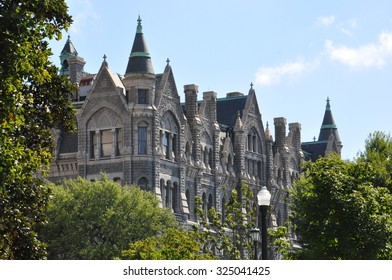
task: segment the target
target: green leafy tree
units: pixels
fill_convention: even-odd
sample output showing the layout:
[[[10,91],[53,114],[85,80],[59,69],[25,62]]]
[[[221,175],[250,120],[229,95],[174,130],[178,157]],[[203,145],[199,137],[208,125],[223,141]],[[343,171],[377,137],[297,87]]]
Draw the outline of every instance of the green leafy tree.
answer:
[[[379,186],[386,187],[392,192],[392,138],[390,134],[385,134],[384,132],[376,131],[368,136],[365,142],[365,151],[360,153],[358,160],[360,162],[367,162],[371,163],[374,167],[375,171],[375,176],[373,181],[375,186]]]
[[[374,187],[373,181],[377,172],[371,164],[364,162],[355,163],[342,161],[337,155],[325,158],[321,158],[314,163],[308,161],[304,166],[304,176],[297,181],[292,195],[292,220],[295,227],[301,249],[297,251],[296,257],[302,259],[392,259],[392,196],[387,188],[379,187]]]
[[[203,254],[201,244],[196,239],[195,233],[192,231],[185,231],[183,230],[171,228],[166,230],[164,234],[150,237],[146,239],[134,242],[129,245],[129,249],[122,252],[122,259],[133,260],[204,260],[215,259],[215,257],[209,254]]]
[[[251,229],[255,228],[256,221],[256,216],[253,202],[254,198],[251,188],[247,184],[242,183],[240,189],[233,189],[228,197],[225,195],[226,204],[224,206],[224,219],[222,219],[222,213],[217,211],[213,206],[206,214],[205,206],[200,197],[196,197],[196,210],[199,220],[199,225],[192,228],[195,233],[197,238],[202,245],[204,254],[215,255],[222,259],[253,259],[253,253],[252,249],[253,245],[250,235]]]
[[[162,233],[167,228],[176,227],[175,217],[166,209],[160,208],[156,195],[141,190],[137,187],[121,186],[104,176],[101,180],[92,182],[81,178],[65,180],[60,186],[48,183],[53,193],[47,212],[48,218],[48,223],[40,232],[44,241],[48,243],[48,259],[112,259],[121,255],[121,251],[128,248],[128,244],[140,240]]]
[[[275,259],[283,259],[287,260],[292,259],[294,258],[293,253],[293,247],[292,240],[290,240],[289,233],[289,229],[290,225],[288,224],[284,226],[280,226],[268,229],[268,237],[269,235],[272,250],[274,251],[273,254],[275,257]]]
[[[48,200],[48,194],[37,174],[48,167],[52,156],[53,142],[51,135],[51,128],[61,127],[65,130],[72,130],[74,126],[74,112],[68,97],[74,88],[67,79],[62,78],[57,75],[57,69],[49,60],[51,52],[47,41],[51,39],[60,39],[62,30],[67,29],[72,21],[64,0],[55,0],[51,1],[39,0],[20,1],[10,0],[0,0],[0,70],[0,216],[0,259],[36,259],[45,258],[45,250],[36,233],[36,226],[45,221],[44,211]]]

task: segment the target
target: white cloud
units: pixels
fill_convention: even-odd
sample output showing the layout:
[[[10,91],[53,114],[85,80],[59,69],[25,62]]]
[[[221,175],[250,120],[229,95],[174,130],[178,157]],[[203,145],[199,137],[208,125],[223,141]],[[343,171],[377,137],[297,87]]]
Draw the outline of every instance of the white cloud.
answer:
[[[392,33],[383,32],[380,35],[376,43],[371,43],[354,48],[349,47],[340,45],[336,46],[332,41],[328,40],[325,43],[325,48],[331,60],[337,61],[356,69],[372,67],[378,67],[380,68],[387,64],[392,57]]]
[[[332,15],[328,16],[321,16],[316,19],[316,23],[327,27],[331,25],[335,22],[335,17]]]
[[[267,86],[280,83],[282,79],[289,79],[291,80],[302,75],[311,71],[318,65],[318,61],[312,62],[308,62],[298,61],[300,62],[295,62],[283,64],[273,67],[261,67],[255,75],[257,77],[255,78],[256,84]]]
[[[356,19],[352,19],[337,25],[337,29],[341,31],[343,33],[351,37],[353,37],[353,30],[357,27],[357,23]]]
[[[90,0],[68,0],[67,3],[68,4],[70,13],[73,15],[73,23],[70,28],[72,33],[78,34],[81,33],[84,28],[95,23],[99,20],[99,15],[94,11],[94,6]]]

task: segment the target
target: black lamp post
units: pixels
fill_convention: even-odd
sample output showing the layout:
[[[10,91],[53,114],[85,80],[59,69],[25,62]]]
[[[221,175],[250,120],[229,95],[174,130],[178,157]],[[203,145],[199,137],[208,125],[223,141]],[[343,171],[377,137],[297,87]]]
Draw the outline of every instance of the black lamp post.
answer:
[[[270,205],[271,195],[270,193],[265,186],[262,186],[261,190],[260,191],[257,195],[260,215],[259,213],[259,226],[261,226],[261,232],[262,252],[262,260],[266,260],[268,259],[267,238],[267,212],[268,208]]]
[[[254,260],[257,260],[258,258],[258,252],[257,250],[258,244],[260,241],[260,232],[259,228],[252,228],[250,232],[251,238],[254,244]]]

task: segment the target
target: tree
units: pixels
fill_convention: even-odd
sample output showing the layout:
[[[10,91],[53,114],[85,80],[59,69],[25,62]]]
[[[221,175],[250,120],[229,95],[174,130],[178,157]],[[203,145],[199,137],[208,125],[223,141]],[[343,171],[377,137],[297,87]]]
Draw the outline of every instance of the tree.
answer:
[[[183,230],[170,228],[166,230],[164,234],[150,237],[144,240],[137,241],[129,245],[129,249],[122,252],[122,259],[133,260],[202,260],[215,259],[215,257],[209,254],[203,254],[201,244],[196,239],[195,233],[192,231],[185,231]]]
[[[48,183],[53,193],[47,212],[48,218],[48,224],[40,230],[43,240],[48,243],[48,259],[112,259],[119,256],[122,250],[128,249],[128,244],[140,240],[162,233],[166,228],[175,227],[176,223],[174,216],[166,209],[160,208],[156,196],[152,193],[143,191],[137,187],[121,186],[104,176],[101,180],[93,182],[81,178],[65,180],[60,186]]]
[[[297,257],[304,259],[392,259],[392,196],[387,188],[374,186],[373,181],[377,172],[371,164],[366,162],[345,162],[335,155],[325,158],[320,158],[315,163],[307,162],[304,166],[304,175],[296,182],[292,196],[292,218],[301,248],[297,252]]]
[[[273,256],[275,256],[275,259],[285,259],[283,260],[293,259],[293,247],[292,240],[290,240],[289,231],[290,225],[291,224],[287,223],[285,224],[287,225],[270,228],[268,230],[268,236],[270,237],[271,247],[273,251]]]
[[[254,204],[254,197],[251,188],[246,184],[242,182],[240,189],[232,189],[229,196],[225,195],[225,201],[227,201],[224,206],[224,218],[222,218],[222,213],[218,211],[213,207],[207,211],[200,197],[196,197],[196,210],[199,220],[199,225],[192,228],[199,242],[202,244],[203,252],[209,255],[215,255],[219,258],[224,259],[240,259],[253,258],[253,253],[252,248],[253,244],[250,237],[250,230],[256,227],[256,216]],[[225,191],[224,186],[222,191]]]
[[[48,192],[42,185],[38,175],[48,167],[52,156],[53,142],[51,135],[51,128],[61,127],[65,130],[72,130],[74,126],[74,111],[68,97],[74,88],[68,80],[57,75],[57,68],[48,60],[51,53],[47,40],[54,39],[61,40],[61,32],[69,27],[71,19],[67,12],[67,7],[64,0],[55,0],[51,1],[37,0],[26,1],[0,0],[0,49],[2,54],[0,58],[0,214],[0,259],[37,259],[45,257],[45,250],[43,244],[39,241],[35,230],[37,225],[45,221],[44,211],[48,200]]]
[[[358,160],[360,162],[367,162],[371,163],[374,167],[376,172],[375,177],[373,181],[375,186],[379,186],[386,187],[392,192],[392,138],[390,134],[386,134],[383,132],[377,131],[369,135],[365,142],[365,151],[360,153]]]

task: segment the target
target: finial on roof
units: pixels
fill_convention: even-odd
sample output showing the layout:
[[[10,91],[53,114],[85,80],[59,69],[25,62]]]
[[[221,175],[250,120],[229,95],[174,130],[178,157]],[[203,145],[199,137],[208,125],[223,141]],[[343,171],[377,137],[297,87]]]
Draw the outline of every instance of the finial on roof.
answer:
[[[235,124],[234,131],[242,131],[243,127],[243,125],[241,119],[240,111],[238,111],[237,114],[237,119]]]
[[[314,143],[316,141],[316,137],[314,135],[313,139]]]
[[[137,33],[142,33],[142,27],[141,23],[142,21],[140,15],[138,17],[137,23],[138,21],[137,29]]]
[[[170,59],[168,57],[166,61],[167,63],[168,66],[170,62]]]
[[[329,111],[330,111],[330,100],[328,96],[327,98],[326,102],[327,100],[326,110]]]
[[[108,64],[106,60],[107,58],[106,54],[104,54],[103,59],[104,59],[102,64],[106,66],[107,68],[108,66]]]
[[[251,89],[253,89],[253,85],[252,81],[250,85]]]
[[[268,120],[266,124],[265,135],[267,140],[270,140],[271,138],[270,130],[269,129],[269,125]]]
[[[68,37],[68,41],[70,41],[70,34],[68,34],[67,39]]]

